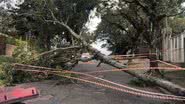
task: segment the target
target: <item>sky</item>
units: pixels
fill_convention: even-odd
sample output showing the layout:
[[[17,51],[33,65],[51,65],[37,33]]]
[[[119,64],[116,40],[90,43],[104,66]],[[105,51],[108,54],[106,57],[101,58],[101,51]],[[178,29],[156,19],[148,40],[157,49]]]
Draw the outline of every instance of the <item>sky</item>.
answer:
[[[89,32],[92,33],[96,30],[98,25],[101,21],[101,16],[96,14],[96,8],[92,10],[91,11],[89,16],[89,20],[85,25],[88,29]]]
[[[101,22],[101,16],[96,14],[96,7],[95,9],[91,11],[89,17],[89,21],[84,25],[88,28],[88,32],[93,33],[95,30],[96,32],[97,27]],[[100,51],[102,51],[100,52],[106,55],[109,55],[113,52],[109,51],[108,50],[105,46],[105,48],[100,47],[104,44],[106,44],[106,41],[97,40],[97,41],[91,44],[91,46],[92,46]]]
[[[106,41],[102,41],[98,40],[97,41],[91,44],[91,46],[97,49],[102,53],[106,55],[109,55],[113,52],[110,51],[106,48],[104,48],[100,47],[104,44],[106,44]]]
[[[18,5],[22,3],[23,3],[24,0],[5,0],[1,2],[0,0],[0,7],[3,7],[4,9],[8,9],[8,5],[9,6],[12,8],[19,8],[15,5]]]

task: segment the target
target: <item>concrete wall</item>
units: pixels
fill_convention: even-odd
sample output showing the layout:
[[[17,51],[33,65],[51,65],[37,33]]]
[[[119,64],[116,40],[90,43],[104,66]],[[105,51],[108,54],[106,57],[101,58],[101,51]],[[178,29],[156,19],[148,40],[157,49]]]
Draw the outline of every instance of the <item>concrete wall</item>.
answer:
[[[0,34],[0,55],[3,55],[12,56],[13,52],[16,47],[15,45],[6,44],[6,39],[8,36],[8,35],[1,33]]]

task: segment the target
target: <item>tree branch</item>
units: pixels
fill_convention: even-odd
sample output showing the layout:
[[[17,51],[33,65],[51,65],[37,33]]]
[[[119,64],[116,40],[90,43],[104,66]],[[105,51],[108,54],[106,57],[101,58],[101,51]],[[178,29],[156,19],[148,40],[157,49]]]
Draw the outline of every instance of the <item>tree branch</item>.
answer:
[[[105,18],[103,19],[110,24],[115,26],[120,29],[128,33],[129,33],[123,26],[118,23],[116,23],[112,22]]]
[[[54,21],[58,21],[53,12],[50,8],[49,10]]]
[[[185,11],[185,10],[184,8],[181,12],[174,14],[170,14],[164,15],[167,17],[171,17],[179,15],[184,13]]]
[[[39,55],[38,56],[38,57],[42,57],[47,56],[51,54],[55,54],[53,53],[63,51],[74,49],[80,49],[82,47],[78,46],[71,46],[73,47],[61,48],[55,49],[50,51],[44,52]]]

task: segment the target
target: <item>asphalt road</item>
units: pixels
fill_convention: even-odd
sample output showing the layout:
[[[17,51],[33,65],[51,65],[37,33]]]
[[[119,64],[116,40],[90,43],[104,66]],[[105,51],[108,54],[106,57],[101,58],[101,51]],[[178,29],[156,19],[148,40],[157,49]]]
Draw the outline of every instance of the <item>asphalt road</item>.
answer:
[[[22,84],[17,86],[18,87],[30,87],[34,86],[38,88],[40,91],[40,97],[35,99],[29,100],[24,102],[24,104],[169,104],[168,101],[162,101],[154,99],[148,98],[132,95],[117,91],[104,88],[89,84],[81,82],[79,82],[75,84],[61,84],[57,85],[55,84],[59,81],[53,80],[48,80],[46,81],[38,82]],[[128,85],[128,83],[133,77],[125,73],[121,72],[110,72],[112,73],[108,73],[101,75],[97,75],[96,73],[96,76],[104,78],[118,83]],[[102,64],[101,67],[97,68],[96,65],[98,64],[86,64],[82,63],[78,65],[72,70],[83,72],[86,71],[111,69],[113,67],[107,66],[109,65]],[[149,88],[139,88],[145,90],[158,92],[155,89]],[[173,102],[173,104],[179,104],[174,102]]]

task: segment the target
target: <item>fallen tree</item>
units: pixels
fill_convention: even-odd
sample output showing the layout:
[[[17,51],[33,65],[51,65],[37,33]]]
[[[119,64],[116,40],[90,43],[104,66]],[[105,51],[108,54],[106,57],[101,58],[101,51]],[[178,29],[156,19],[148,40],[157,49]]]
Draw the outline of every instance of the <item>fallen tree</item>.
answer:
[[[69,68],[70,66],[70,68],[77,64],[79,60],[80,61],[83,62],[87,62],[92,60],[96,58],[93,56],[88,58],[84,57],[81,57],[81,51],[82,47],[78,46],[70,46],[72,47],[58,48],[53,50],[47,51],[42,53],[37,56],[37,60],[36,60],[37,62],[33,63],[33,65],[38,62],[38,60],[43,61],[43,60],[48,61],[49,59],[51,64],[56,64],[61,65],[63,64]]]
[[[76,46],[72,46],[70,47],[58,48],[53,50],[47,51],[42,53],[37,56],[32,64],[33,65],[41,66],[50,67],[54,67],[59,65],[62,66],[72,67],[73,66],[80,60],[81,48],[82,47]]]
[[[99,51],[91,46],[82,36],[74,32],[68,25],[63,22],[62,22],[57,19],[56,18],[52,12],[51,13],[51,14],[53,18],[52,20],[45,20],[46,22],[53,23],[59,25],[63,27],[76,39],[81,43],[82,43],[83,47],[84,47],[93,54],[93,58],[86,60],[85,58],[85,61],[88,61],[92,59],[100,60],[102,62],[110,65],[119,69],[127,68],[128,67],[114,60],[110,57],[103,54]],[[178,95],[185,96],[185,88],[182,87],[166,80],[158,78],[151,76],[149,76],[142,74],[137,73],[133,71],[125,70],[123,71],[141,80],[152,83],[163,88],[176,95]],[[72,48],[62,49],[60,49],[52,50],[44,53],[39,56],[40,57],[48,57],[45,59],[49,60],[53,60],[54,62],[54,63],[58,63],[58,62],[55,61],[58,61],[59,61],[59,63],[60,65],[60,62],[63,63],[72,62],[70,61],[74,59],[72,58],[69,58],[67,54],[66,58],[69,59],[64,62],[63,61],[58,59],[65,58],[63,54],[64,54],[63,52],[67,53],[71,55],[69,57],[74,56],[67,52],[67,49],[76,49],[78,52],[79,48],[75,47]],[[79,60],[81,59],[77,58],[73,61]],[[77,55],[75,54],[74,54],[75,57]],[[73,52],[73,53],[77,53],[75,52],[77,51]],[[56,60],[56,56],[57,58],[57,60]],[[45,63],[44,61],[43,63]],[[66,51],[63,51],[64,50]]]
[[[103,54],[101,52],[94,48],[85,41],[85,39],[76,33],[66,24],[65,23],[58,20],[56,18],[52,12],[51,12],[53,19],[54,20],[46,20],[46,22],[49,22],[58,24],[67,29],[73,37],[80,41],[83,45],[85,47],[90,51],[95,54],[94,55],[94,56],[96,60],[99,60],[104,63],[108,64],[112,66],[120,69],[128,67],[124,65],[120,63],[119,63],[112,59],[110,57]],[[182,87],[169,81],[159,78],[155,77],[142,74],[137,73],[133,71],[126,70],[126,72],[124,69],[124,73],[125,72],[141,80],[152,83],[163,88],[176,95],[178,95],[185,96],[185,88]]]
[[[40,57],[47,57],[52,55],[53,57],[58,55],[66,51],[67,50],[81,49],[81,47],[77,46],[71,46],[73,47],[59,48],[49,51],[44,52],[37,56]]]
[[[124,65],[120,63],[119,63],[107,56],[106,56],[94,48],[86,41],[85,40],[81,35],[74,32],[66,23],[68,23],[68,19],[65,21],[59,21],[62,20],[66,20],[61,18],[63,15],[62,16],[58,16],[55,17],[54,13],[52,13],[52,10],[55,10],[56,8],[52,9],[48,9],[47,13],[43,13],[47,15],[40,16],[39,14],[39,20],[45,17],[48,19],[52,16],[52,19],[50,20],[43,19],[47,22],[52,23],[52,25],[60,25],[58,31],[59,30],[61,29],[60,26],[65,28],[75,39],[79,40],[79,42],[83,44],[83,46],[93,53],[94,55],[94,59],[99,60],[102,62],[110,65],[120,69],[128,67]],[[148,81],[156,85],[166,89],[174,94],[179,95],[185,96],[185,90],[184,88],[166,80],[154,77],[141,74],[139,74],[133,71],[123,71],[125,72],[135,77],[136,77],[141,80]],[[61,49],[57,49],[57,50],[47,52],[41,55],[42,57],[42,55],[47,57],[46,60],[46,61],[50,61],[53,60],[55,64],[56,63],[58,64],[63,63],[72,62],[70,61],[74,59],[70,57],[74,55],[72,55],[65,50],[70,56],[66,55],[68,56],[64,57],[64,51],[57,53],[57,56],[55,53],[59,51]],[[32,8],[31,11],[26,11],[27,14],[27,12],[29,13],[34,13]],[[51,11],[51,15],[48,15],[48,10],[49,11]],[[43,64],[47,64],[46,65],[48,64],[41,60]],[[40,13],[40,11],[38,12],[34,12],[36,13]],[[142,28],[138,28],[139,31]],[[46,7],[44,7],[45,10],[47,6],[46,4]],[[60,19],[55,18],[57,17]],[[63,58],[64,60],[60,59]],[[56,62],[57,60],[59,62]],[[135,17],[134,20],[135,22]],[[51,55],[49,55],[50,54],[51,52]],[[53,57],[55,58],[50,58]],[[40,8],[39,10],[41,10]],[[48,54],[49,56],[48,58]],[[66,59],[67,57],[67,61]],[[86,61],[88,61],[87,59]],[[61,60],[58,60],[59,59]]]

